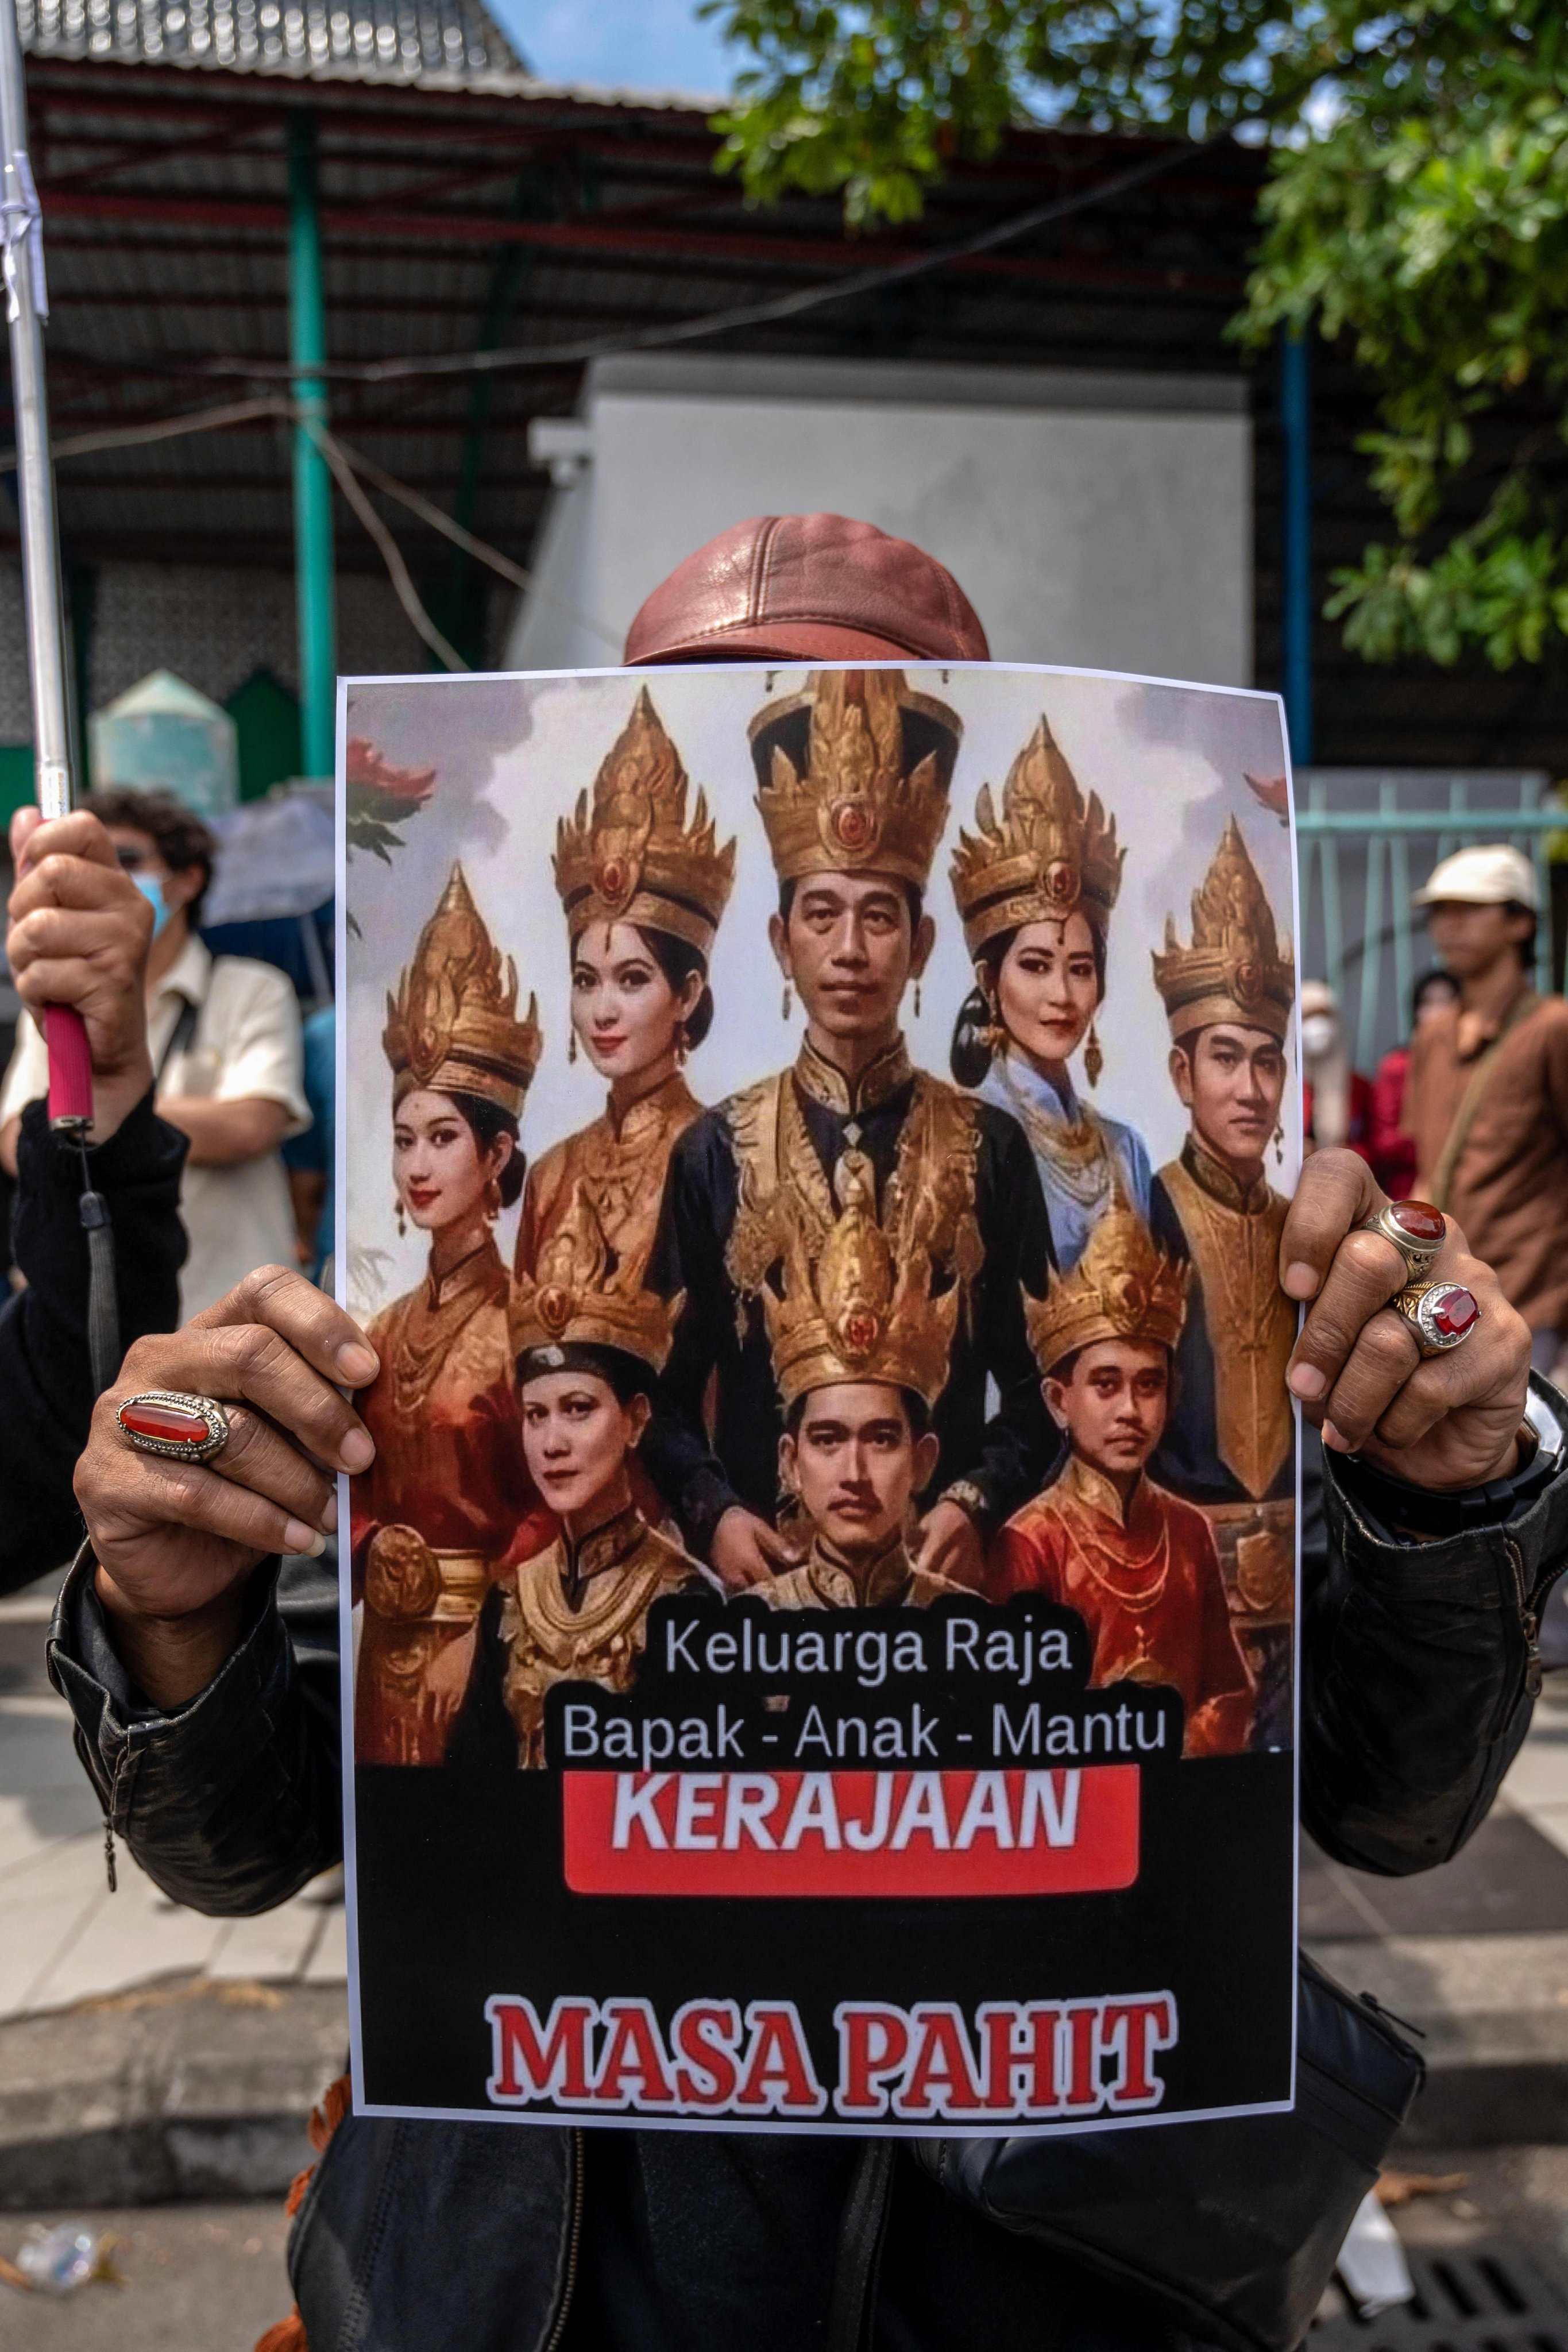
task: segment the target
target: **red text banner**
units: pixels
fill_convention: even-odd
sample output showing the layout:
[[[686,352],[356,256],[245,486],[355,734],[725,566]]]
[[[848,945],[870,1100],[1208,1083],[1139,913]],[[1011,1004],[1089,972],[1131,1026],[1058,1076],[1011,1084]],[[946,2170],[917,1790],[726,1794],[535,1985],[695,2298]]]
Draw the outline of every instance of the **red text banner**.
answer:
[[[1139,1769],[1133,1765],[1052,1770],[798,1771],[624,1773],[567,1770],[562,1775],[565,1878],[574,1893],[650,1896],[1015,1896],[1116,1891],[1137,1881],[1140,1854]]]

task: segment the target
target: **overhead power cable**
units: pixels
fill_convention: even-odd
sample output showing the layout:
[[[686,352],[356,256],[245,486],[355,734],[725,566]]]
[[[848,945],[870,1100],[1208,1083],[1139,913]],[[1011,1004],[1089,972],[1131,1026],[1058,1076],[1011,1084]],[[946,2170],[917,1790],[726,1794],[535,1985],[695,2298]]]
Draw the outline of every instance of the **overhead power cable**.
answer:
[[[789,293],[616,336],[539,346],[312,365],[312,375],[366,383],[517,370],[539,370],[700,341],[731,331],[773,323],[920,278],[999,247],[1029,232],[1118,196],[1201,155],[1230,136],[1228,127],[1198,142],[1166,148],[1094,184],[1041,203],[987,228],[893,263],[876,265],[839,279],[802,288]],[[216,358],[189,363],[192,373],[287,379],[298,372],[288,362]]]

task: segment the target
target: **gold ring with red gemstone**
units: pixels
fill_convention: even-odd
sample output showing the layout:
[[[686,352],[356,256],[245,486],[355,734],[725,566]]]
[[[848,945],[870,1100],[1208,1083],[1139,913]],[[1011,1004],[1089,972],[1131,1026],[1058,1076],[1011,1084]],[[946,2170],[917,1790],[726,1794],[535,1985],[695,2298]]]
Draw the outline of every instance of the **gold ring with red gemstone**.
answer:
[[[123,1401],[117,1410],[116,1419],[129,1444],[136,1449],[165,1458],[205,1463],[221,1451],[231,1434],[227,1412],[217,1400],[188,1392],[155,1391],[141,1392]]]
[[[1381,1210],[1363,1222],[1361,1230],[1374,1233],[1394,1244],[1405,1260],[1407,1284],[1421,1282],[1428,1275],[1441,1250],[1447,1233],[1447,1220],[1433,1203],[1414,1200],[1386,1202]]]
[[[1406,1286],[1390,1302],[1414,1335],[1424,1359],[1448,1351],[1471,1337],[1480,1318],[1479,1302],[1467,1286],[1454,1282],[1422,1282]]]

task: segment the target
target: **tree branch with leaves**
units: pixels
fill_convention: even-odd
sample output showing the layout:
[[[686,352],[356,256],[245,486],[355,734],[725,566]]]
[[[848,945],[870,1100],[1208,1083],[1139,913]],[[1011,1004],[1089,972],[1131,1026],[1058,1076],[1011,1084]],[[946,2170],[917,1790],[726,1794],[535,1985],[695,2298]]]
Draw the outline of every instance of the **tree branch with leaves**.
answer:
[[[1380,427],[1363,443],[1392,531],[1334,577],[1330,615],[1344,620],[1347,644],[1374,661],[1415,652],[1447,664],[1475,649],[1499,667],[1541,660],[1568,637],[1568,14],[1559,0],[1405,0],[1383,9],[1343,0],[916,0],[833,6],[805,0],[708,0],[703,10],[748,58],[722,116],[721,168],[737,172],[752,200],[837,193],[853,230],[910,221],[954,162],[986,160],[1019,121],[1209,137],[1222,131],[1270,147],[1254,267],[1234,334],[1256,350],[1283,329],[1311,327],[1350,352],[1375,385]]]

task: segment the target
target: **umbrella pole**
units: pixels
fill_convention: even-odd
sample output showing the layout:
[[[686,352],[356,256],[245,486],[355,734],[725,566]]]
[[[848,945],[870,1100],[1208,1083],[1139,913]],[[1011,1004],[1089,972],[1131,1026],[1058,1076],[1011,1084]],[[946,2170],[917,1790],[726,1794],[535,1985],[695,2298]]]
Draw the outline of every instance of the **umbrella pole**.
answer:
[[[43,265],[41,216],[27,156],[24,70],[15,0],[0,0],[0,144],[4,152],[3,193],[0,196],[16,435],[17,499],[20,520],[37,800],[46,818],[63,816],[71,807],[72,785],[62,599],[42,331],[48,307]],[[74,1008],[47,1007],[44,1024],[49,1051],[49,1118],[54,1129],[85,1136],[92,1118],[91,1069],[85,1028]]]
[[[37,800],[46,820],[68,814],[72,802],[69,726],[58,530],[49,438],[42,328],[47,312],[40,211],[27,155],[24,68],[15,0],[0,0],[0,143],[4,163],[0,211],[11,360],[18,509],[20,518]],[[92,1073],[86,1027],[75,1007],[50,1005],[43,1013],[49,1066],[48,1116],[51,1129],[79,1150],[83,1182],[79,1209],[89,1257],[86,1339],[95,1392],[101,1393],[113,1378],[121,1360],[113,1244],[107,1204],[92,1184],[87,1146],[93,1113]]]

